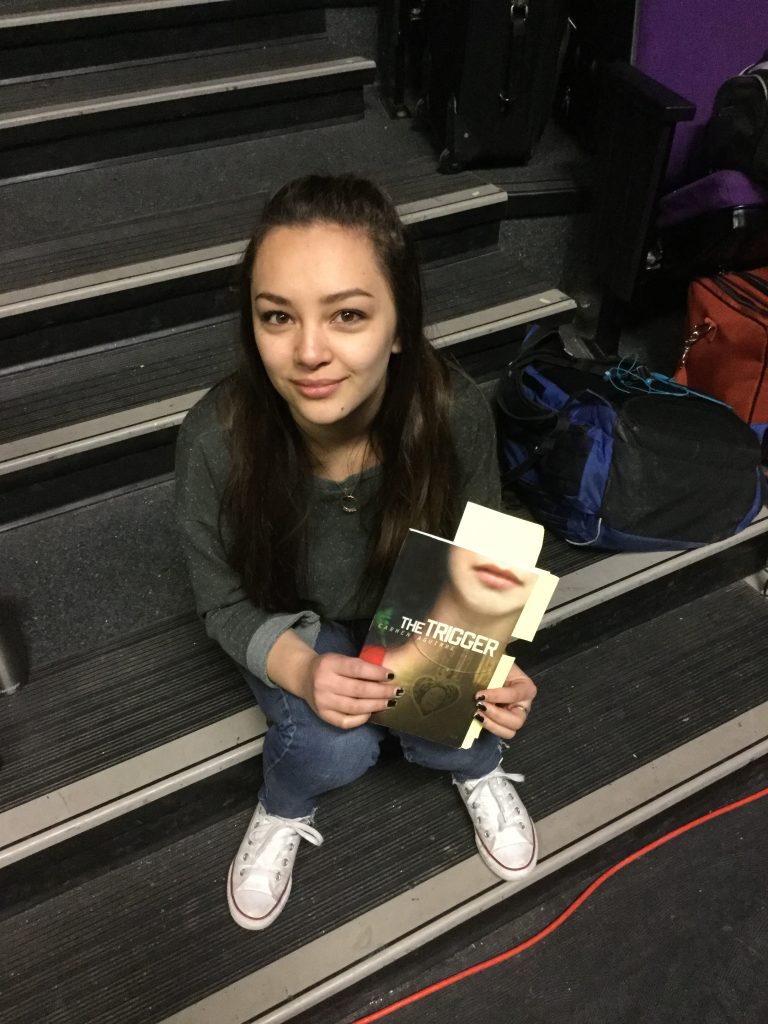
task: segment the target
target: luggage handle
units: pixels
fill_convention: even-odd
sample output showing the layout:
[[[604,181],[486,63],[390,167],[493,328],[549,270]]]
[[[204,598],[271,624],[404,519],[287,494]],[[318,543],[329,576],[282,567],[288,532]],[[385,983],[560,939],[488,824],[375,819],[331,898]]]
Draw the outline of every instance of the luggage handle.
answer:
[[[680,369],[685,366],[690,350],[696,343],[716,329],[715,323],[708,318],[703,323],[695,325],[686,339],[683,344],[683,350],[679,365]]]
[[[504,81],[499,97],[501,107],[504,113],[509,113],[513,103],[517,102],[519,89],[523,76],[522,50],[524,46],[529,10],[528,0],[510,0],[510,18],[509,41]],[[514,74],[514,89],[511,83]]]

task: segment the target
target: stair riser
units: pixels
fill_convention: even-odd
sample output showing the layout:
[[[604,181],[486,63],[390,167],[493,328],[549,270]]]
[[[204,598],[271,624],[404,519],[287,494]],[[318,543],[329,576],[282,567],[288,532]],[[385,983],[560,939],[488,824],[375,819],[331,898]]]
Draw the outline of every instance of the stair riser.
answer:
[[[361,118],[364,112],[362,86],[371,82],[371,72],[350,71],[340,75],[326,75],[277,84],[231,90],[174,101],[154,103],[71,117],[3,130],[0,136],[4,179],[59,169],[85,166],[110,159],[145,153],[238,140]]]
[[[457,360],[464,370],[479,383],[484,384],[497,381],[509,363],[519,351],[520,346],[531,325],[527,323],[504,329],[481,338],[473,339],[458,343],[450,348],[450,355]],[[561,322],[570,320],[572,312],[553,316],[546,321],[554,327]]]
[[[498,245],[500,225],[499,217],[504,209],[500,204],[457,213],[434,221],[427,221],[411,225],[410,230],[415,240],[422,264],[439,264],[467,254],[477,255],[494,250]]]
[[[0,31],[0,44],[4,51],[2,71],[3,80],[42,75],[84,68],[111,66],[127,62],[152,60],[183,53],[242,45],[251,42],[269,42],[288,39],[320,37],[326,31],[323,9],[276,12],[254,16],[240,3],[238,12],[232,12],[232,5],[216,3],[197,7],[175,8],[138,14],[67,21]]]
[[[172,478],[175,459],[175,440],[179,429],[175,427],[138,437],[118,445],[91,450],[69,458],[40,464],[32,469],[0,477],[0,532],[65,509],[89,504],[106,496],[132,491],[148,481]]]
[[[236,309],[236,298],[232,288],[234,277],[232,270],[183,278],[59,305],[0,321],[0,369],[24,365],[28,363],[65,357],[69,354],[169,329],[179,325],[228,314]]]
[[[536,187],[523,188],[513,183],[509,185],[510,193],[506,206],[505,217],[509,220],[567,215],[586,212],[590,206],[590,196],[588,190],[566,180],[556,185],[545,181]]]

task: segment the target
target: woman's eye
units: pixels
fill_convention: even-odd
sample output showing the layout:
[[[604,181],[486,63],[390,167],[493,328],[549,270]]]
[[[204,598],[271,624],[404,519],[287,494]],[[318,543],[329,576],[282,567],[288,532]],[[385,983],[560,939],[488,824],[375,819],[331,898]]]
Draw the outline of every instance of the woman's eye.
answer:
[[[282,325],[288,323],[290,319],[289,315],[283,311],[275,310],[271,310],[260,314],[261,321],[266,324],[277,325]]]
[[[365,319],[365,315],[362,311],[356,310],[342,310],[337,314],[337,318],[341,323],[348,324],[353,324]]]

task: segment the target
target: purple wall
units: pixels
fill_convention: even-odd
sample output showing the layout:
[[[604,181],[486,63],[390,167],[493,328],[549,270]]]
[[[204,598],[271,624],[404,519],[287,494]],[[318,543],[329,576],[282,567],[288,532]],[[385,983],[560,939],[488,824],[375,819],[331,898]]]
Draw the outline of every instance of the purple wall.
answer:
[[[707,170],[702,153],[702,127],[710,116],[715,93],[722,82],[760,60],[768,46],[768,0],[639,0],[633,63],[641,70],[697,105],[697,113],[693,122],[678,125],[667,174],[667,188],[674,188],[691,180]]]

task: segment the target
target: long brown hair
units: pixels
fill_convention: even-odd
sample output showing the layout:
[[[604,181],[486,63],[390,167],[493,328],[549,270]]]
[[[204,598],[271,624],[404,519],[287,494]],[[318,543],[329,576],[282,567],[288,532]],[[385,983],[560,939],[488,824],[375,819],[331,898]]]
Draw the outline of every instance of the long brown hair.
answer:
[[[358,593],[383,587],[409,526],[449,537],[457,522],[452,486],[458,479],[458,462],[450,431],[451,388],[447,366],[424,337],[421,281],[414,247],[389,199],[370,181],[350,175],[331,177],[313,175],[297,179],[281,188],[265,206],[258,226],[243,259],[241,281],[241,367],[221,391],[220,415],[227,428],[232,462],[221,510],[229,532],[228,557],[241,576],[245,592],[257,605],[271,611],[290,611],[306,605],[306,528],[312,459],[288,407],[267,377],[254,337],[251,284],[255,256],[269,231],[280,226],[305,226],[321,221],[363,231],[371,241],[394,298],[401,351],[390,358],[385,395],[370,428],[370,447],[382,470],[375,502],[371,549],[363,580],[358,581]]]

